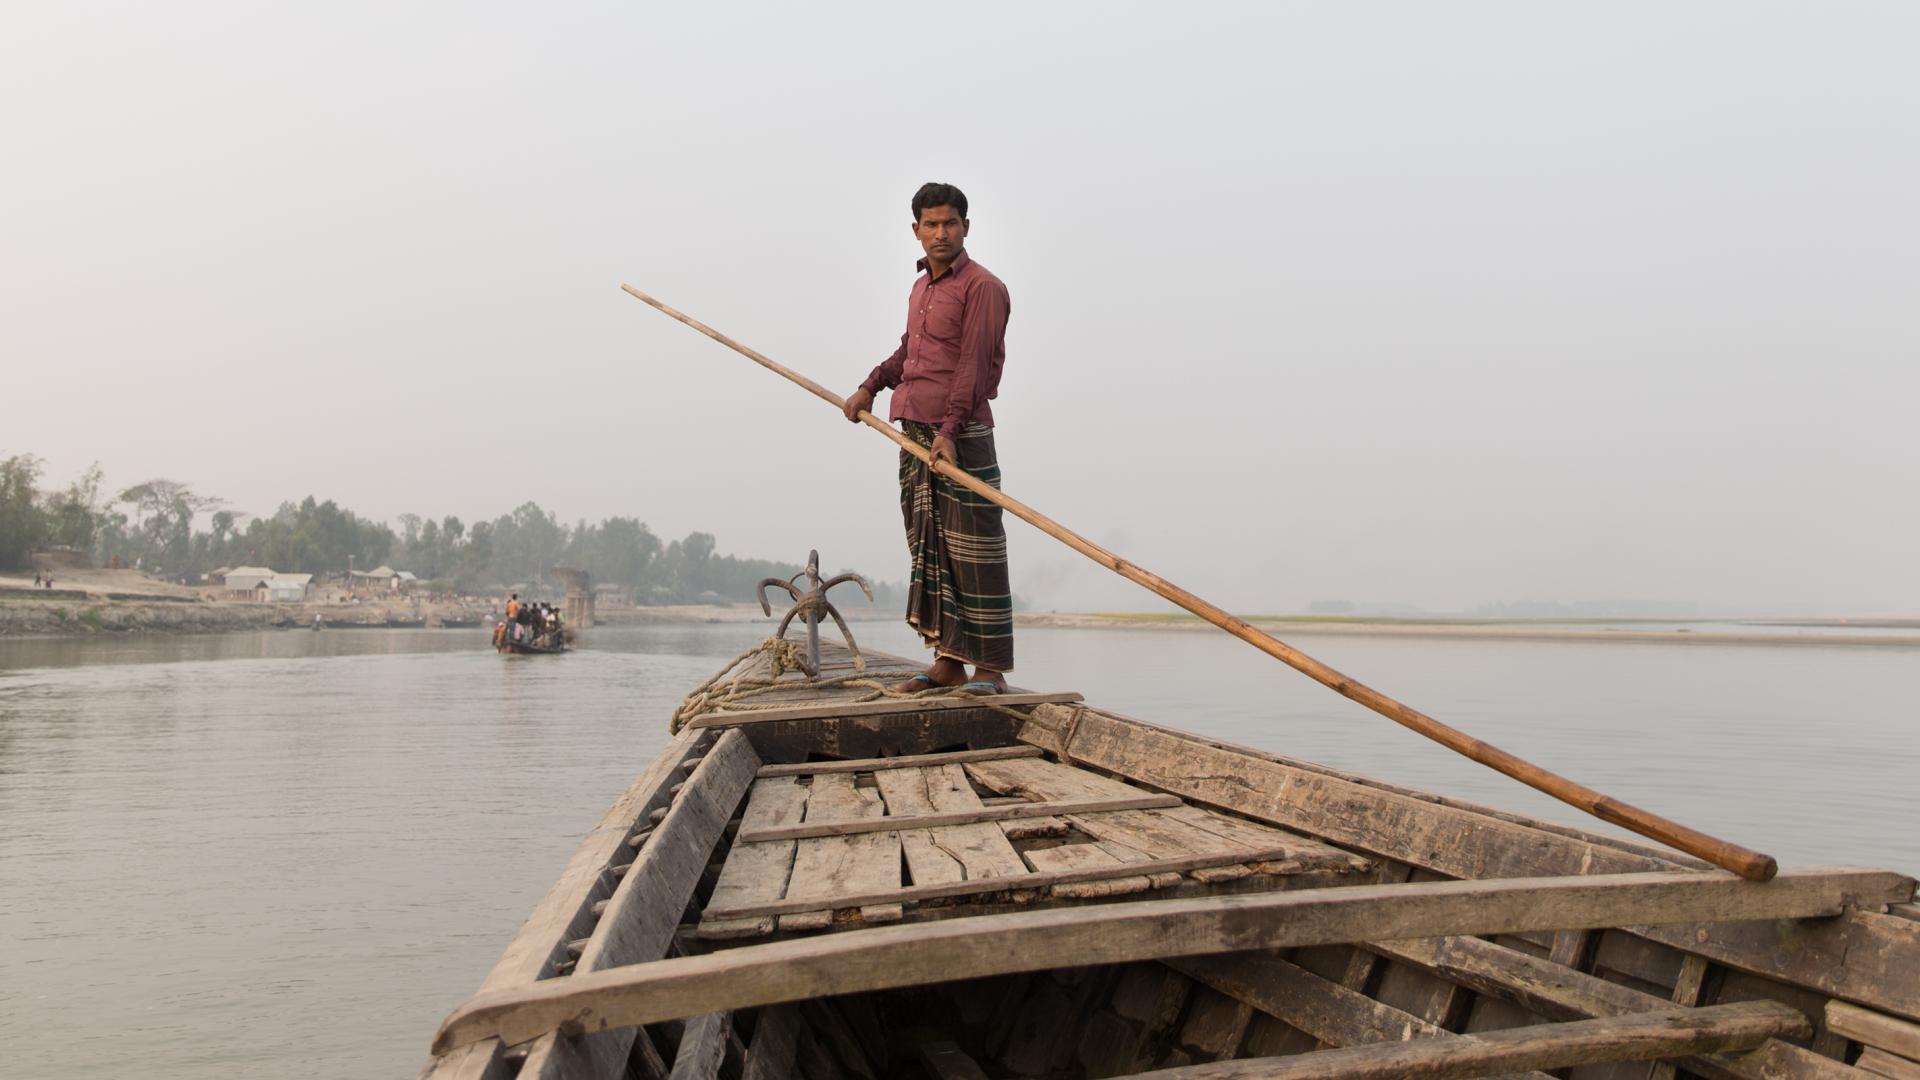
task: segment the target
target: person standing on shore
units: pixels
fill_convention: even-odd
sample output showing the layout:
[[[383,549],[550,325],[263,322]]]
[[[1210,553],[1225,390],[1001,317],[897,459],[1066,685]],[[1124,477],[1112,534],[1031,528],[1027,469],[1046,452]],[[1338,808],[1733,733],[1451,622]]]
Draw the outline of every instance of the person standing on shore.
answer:
[[[933,456],[998,489],[1000,481],[989,400],[995,398],[1005,358],[1004,335],[1010,312],[1009,292],[999,279],[967,254],[963,246],[970,228],[966,195],[952,185],[928,182],[912,198],[913,234],[925,252],[909,297],[906,328],[899,345],[846,400],[844,411],[850,422],[870,408],[878,392],[891,389],[890,418]],[[1005,673],[1013,668],[1012,607],[1001,508],[934,474],[929,466],[903,450],[900,455],[900,497],[911,564],[906,620],[937,654],[927,671],[895,686],[901,692],[956,686],[981,692],[1005,692]]]

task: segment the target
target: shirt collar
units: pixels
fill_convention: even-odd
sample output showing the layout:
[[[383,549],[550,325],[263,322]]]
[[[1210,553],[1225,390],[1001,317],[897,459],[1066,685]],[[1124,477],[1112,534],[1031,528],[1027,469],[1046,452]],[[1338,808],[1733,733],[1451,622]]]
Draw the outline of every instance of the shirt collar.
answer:
[[[964,246],[958,255],[950,265],[947,277],[958,273],[971,263],[970,257]],[[928,272],[929,268],[928,258],[923,257],[916,261],[916,269],[922,272]]]

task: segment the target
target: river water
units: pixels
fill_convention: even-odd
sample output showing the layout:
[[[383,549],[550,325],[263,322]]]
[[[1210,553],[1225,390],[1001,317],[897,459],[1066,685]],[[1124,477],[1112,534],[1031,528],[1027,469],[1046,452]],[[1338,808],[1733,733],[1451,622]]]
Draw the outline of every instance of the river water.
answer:
[[[761,626],[720,624],[595,629],[586,648],[558,657],[496,657],[479,631],[348,631],[0,641],[0,1036],[10,1075],[29,1077],[344,1077],[413,1075],[439,1020],[475,988],[583,834],[665,740],[665,719],[683,694],[766,632]],[[1785,864],[1845,863],[1920,871],[1912,792],[1920,767],[1920,648],[1313,637],[1291,639],[1324,661],[1492,742],[1631,802],[1774,854]],[[1036,690],[1078,689],[1103,708],[1567,822],[1579,815],[1369,714],[1223,635],[1179,631],[1023,630],[1016,682]],[[919,655],[898,623],[855,624],[864,645]]]

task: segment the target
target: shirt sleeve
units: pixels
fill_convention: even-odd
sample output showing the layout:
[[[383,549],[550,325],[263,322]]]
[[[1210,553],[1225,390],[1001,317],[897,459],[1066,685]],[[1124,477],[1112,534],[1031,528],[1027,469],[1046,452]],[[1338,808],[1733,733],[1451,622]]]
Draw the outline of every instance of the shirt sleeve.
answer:
[[[870,394],[876,395],[882,390],[891,389],[899,384],[903,376],[903,366],[907,351],[907,333],[903,332],[899,346],[887,359],[873,369],[861,387]]]
[[[1004,284],[994,279],[986,279],[977,284],[967,295],[962,320],[960,349],[939,434],[955,439],[970,421],[976,404],[976,390],[1003,341],[1010,310],[1010,298]]]

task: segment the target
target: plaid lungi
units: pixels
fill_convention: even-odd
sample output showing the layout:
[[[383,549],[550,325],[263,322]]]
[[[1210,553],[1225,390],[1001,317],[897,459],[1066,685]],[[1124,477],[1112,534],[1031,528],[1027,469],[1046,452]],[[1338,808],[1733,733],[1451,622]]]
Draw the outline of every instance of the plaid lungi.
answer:
[[[1013,666],[1012,605],[1001,507],[934,474],[929,466],[902,449],[899,472],[902,509],[911,563],[906,619],[939,654],[994,671],[1010,671]],[[992,428],[973,422],[955,439],[957,462],[964,471],[998,490],[1000,482]],[[922,446],[931,448],[938,427],[913,421],[901,421],[903,431]]]

